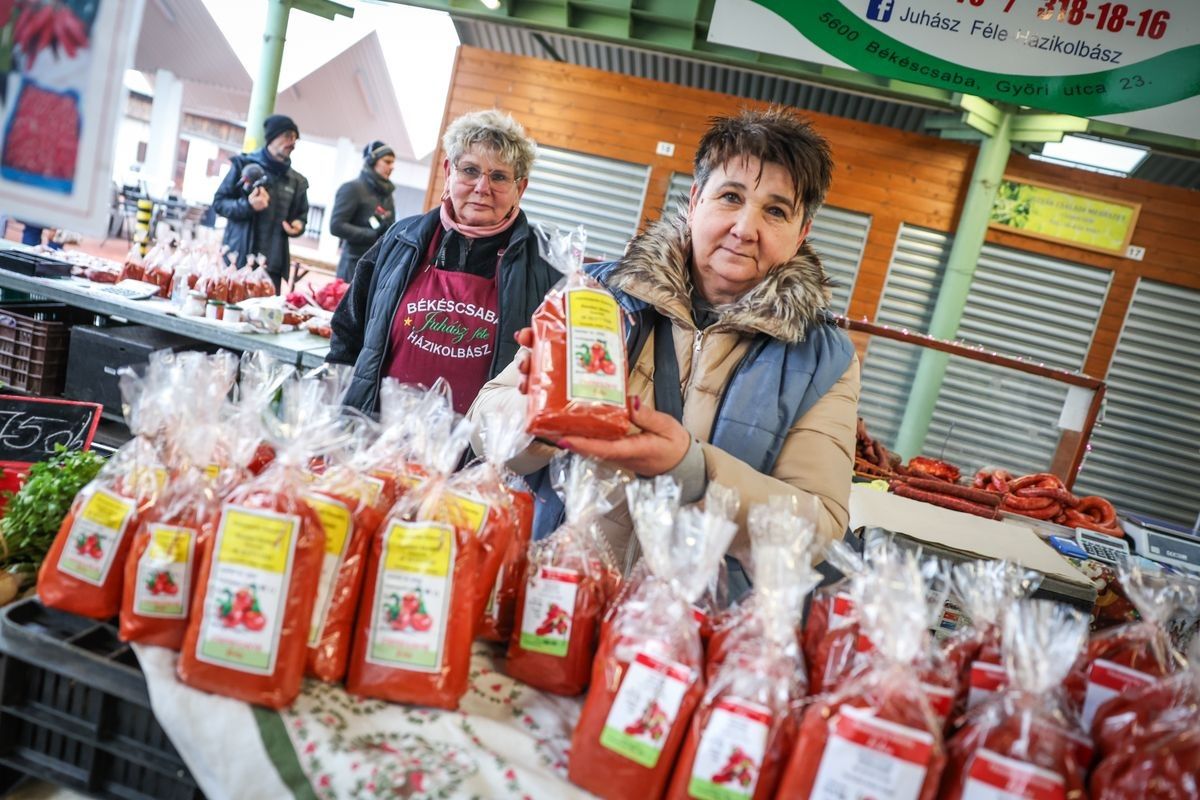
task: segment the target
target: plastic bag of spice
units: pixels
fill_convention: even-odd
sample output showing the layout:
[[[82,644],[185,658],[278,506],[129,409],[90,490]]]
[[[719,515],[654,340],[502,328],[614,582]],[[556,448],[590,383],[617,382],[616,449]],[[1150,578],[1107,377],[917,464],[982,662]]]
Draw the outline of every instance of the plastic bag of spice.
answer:
[[[450,479],[451,488],[467,512],[480,515],[481,564],[476,585],[476,634],[497,641],[505,641],[500,630],[510,635],[520,575],[511,574],[519,567],[531,536],[533,504],[527,489],[519,496],[522,480],[507,468],[507,462],[527,447],[532,438],[524,430],[520,413],[520,398],[513,395],[502,408],[481,417],[479,434],[483,456]],[[502,592],[506,597],[503,605],[498,601]],[[500,619],[505,611],[508,617]]]
[[[677,761],[667,797],[673,800],[752,798],[763,800],[773,797],[785,757],[790,751],[799,704],[808,689],[796,630],[805,597],[821,578],[811,566],[811,549],[815,530],[812,515],[798,514],[791,497],[774,497],[770,503],[750,509],[748,521],[752,543],[755,583],[742,624],[723,642],[724,652],[719,663],[709,661],[710,681],[702,703],[694,715],[686,741]]]
[[[1017,601],[1005,616],[1002,649],[1008,685],[968,714],[959,732],[947,743],[948,758],[940,800],[970,800],[997,796],[1033,800],[1050,797],[1079,797],[1084,793],[1084,780],[1092,750],[1090,741],[1077,731],[1077,718],[1066,702],[1062,682],[1087,640],[1088,617],[1073,608],[1048,601]]]
[[[958,709],[964,711],[975,707],[1004,687],[1008,678],[1001,659],[1001,638],[1004,614],[1011,608],[1014,600],[1030,597],[1041,583],[1041,575],[1005,561],[981,561],[962,562],[954,566],[952,571],[953,595],[970,622],[943,641],[943,656],[957,675],[959,688]]]
[[[504,669],[512,677],[538,689],[560,695],[574,696],[584,692],[590,678],[598,626],[607,603],[615,596],[620,580],[611,550],[598,527],[598,519],[614,505],[610,495],[618,489],[625,477],[590,460],[569,453],[556,456],[550,464],[553,485],[565,502],[565,522],[549,536],[528,546],[525,573],[520,583],[513,626]]]
[[[283,385],[277,415],[264,414],[267,440],[277,455],[262,473],[232,489],[212,522],[215,531],[211,551],[201,563],[194,603],[177,667],[178,676],[187,685],[275,709],[289,705],[300,691],[317,584],[325,553],[325,534],[319,516],[304,499],[311,482],[308,466],[314,455],[323,452],[342,436],[337,409],[324,404],[320,384],[291,377]]]
[[[1175,671],[1186,662],[1172,645],[1167,627],[1170,619],[1181,609],[1196,610],[1200,601],[1200,581],[1186,576],[1149,572],[1133,564],[1117,567],[1121,585],[1141,617],[1140,621],[1112,627],[1099,632],[1088,643],[1085,652],[1067,677],[1066,684],[1070,699],[1081,712],[1084,729],[1090,729],[1096,710],[1109,699],[1137,686],[1151,683],[1157,678]]]
[[[628,503],[648,573],[614,613],[595,658],[590,689],[572,738],[568,775],[574,784],[605,798],[660,798],[666,789],[675,758],[687,732],[689,720],[704,690],[702,651],[698,625],[692,609],[737,530],[730,519],[694,506],[675,511],[679,489],[669,477],[661,476],[653,481],[636,481],[627,488]]]
[[[930,705],[917,664],[928,646],[928,615],[925,580],[917,560],[911,553],[896,553],[891,557],[872,561],[871,580],[854,580],[851,592],[863,631],[873,645],[869,652],[869,665],[836,691],[815,700],[804,712],[795,744],[780,781],[777,796],[802,798],[887,797],[897,800],[932,800],[936,795],[945,758],[942,725]],[[860,767],[864,760],[872,764],[869,771]]]
[[[162,448],[168,475],[157,502],[141,515],[126,562],[119,626],[120,639],[179,649],[185,632],[197,570],[211,540],[211,522],[223,494],[233,486],[226,465],[218,462],[230,452],[221,446],[221,424],[226,398],[236,376],[237,359],[229,352],[211,356],[190,352],[177,354],[174,358],[170,435]]]
[[[127,553],[141,516],[155,504],[169,474],[160,450],[167,432],[171,397],[168,375],[175,358],[173,354],[162,350],[151,354],[144,376],[140,377],[130,368],[121,369],[119,381],[127,424],[134,438],[118,450],[105,464],[95,478],[77,494],[38,572],[37,591],[44,605],[96,619],[109,619],[120,611]]]
[[[420,484],[428,473],[426,465],[431,448],[436,451],[443,443],[439,438],[452,428],[453,412],[449,385],[439,378],[431,389],[402,383],[386,377],[380,384],[380,434],[376,441],[370,445],[364,457],[369,477],[377,481],[385,505],[389,508],[404,494]]]
[[[825,676],[827,668],[831,674],[840,674],[845,671],[845,667],[830,663],[830,650],[834,645],[830,632],[856,623],[853,601],[849,592],[851,581],[854,577],[865,573],[867,568],[863,558],[840,540],[833,540],[826,546],[826,561],[844,575],[841,579],[817,589],[813,594],[802,636],[803,652],[808,673],[808,683],[811,693],[821,693],[825,688]],[[853,636],[858,636],[855,629]]]
[[[348,436],[342,448],[331,456],[320,475],[316,476],[304,499],[320,518],[325,534],[325,550],[308,637],[306,673],[325,681],[340,681],[346,672],[364,574],[367,550],[387,512],[377,481],[371,478],[363,459],[367,443],[377,438],[378,424],[354,412],[345,412]]]
[[[567,277],[564,283],[551,290],[531,318],[534,341],[529,360],[527,432],[554,441],[570,435],[607,439],[621,438],[629,431],[630,421],[626,403],[627,373],[624,318],[620,307],[611,294],[582,268],[587,233],[580,227],[566,234],[539,224],[534,227],[541,255]]]
[[[433,436],[427,466],[429,476],[397,501],[371,543],[347,681],[351,693],[394,701],[455,710],[468,685],[473,626],[471,622],[479,561],[477,524],[452,495],[447,479],[468,444],[474,424],[450,414],[427,421]]]
[[[1137,687],[1105,703],[1098,709],[1092,728],[1097,748],[1098,760],[1090,779],[1091,796],[1097,800],[1173,800],[1177,798],[1200,799],[1200,639],[1190,649],[1188,668],[1164,677],[1149,685]]]

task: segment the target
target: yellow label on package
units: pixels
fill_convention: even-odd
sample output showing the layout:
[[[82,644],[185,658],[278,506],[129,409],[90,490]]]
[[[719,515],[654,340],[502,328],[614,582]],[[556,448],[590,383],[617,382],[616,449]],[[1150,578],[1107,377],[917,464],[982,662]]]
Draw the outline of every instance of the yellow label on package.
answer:
[[[596,402],[620,406],[625,404],[626,377],[625,346],[622,335],[621,312],[614,298],[602,289],[576,288],[568,291],[565,297],[568,357],[567,382],[567,399]]]
[[[154,525],[147,550],[147,557],[157,563],[186,563],[188,559],[191,541],[194,531],[188,528]]]
[[[83,519],[107,529],[116,530],[121,529],[129,515],[133,510],[133,503],[122,499],[111,493],[98,491],[92,495],[86,504],[81,515]]]
[[[305,495],[304,500],[317,515],[325,532],[325,553],[333,555],[340,555],[349,536],[352,524],[352,514],[345,504],[331,498],[319,495]]]
[[[217,557],[220,562],[281,574],[287,569],[292,540],[299,526],[299,519],[294,516],[287,516],[239,507],[227,506],[224,515],[220,549]]]
[[[413,574],[443,577],[450,575],[454,529],[447,524],[432,522],[408,522],[392,521],[385,536],[386,561],[385,568],[389,571],[400,571]]]
[[[489,512],[489,505],[476,498],[455,492],[446,492],[442,499],[441,513],[446,521],[458,527],[470,530],[477,535],[482,532]]]

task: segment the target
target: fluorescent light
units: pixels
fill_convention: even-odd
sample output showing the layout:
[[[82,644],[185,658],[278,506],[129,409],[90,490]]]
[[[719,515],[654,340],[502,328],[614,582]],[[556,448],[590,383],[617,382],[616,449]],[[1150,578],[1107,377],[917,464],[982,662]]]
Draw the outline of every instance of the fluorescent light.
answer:
[[[496,10],[500,8],[500,0],[480,0],[481,4],[490,10]]]
[[[1126,176],[1133,172],[1151,153],[1148,148],[1107,140],[1076,135],[1065,135],[1061,142],[1044,144],[1041,154],[1034,154],[1032,158],[1108,174]]]

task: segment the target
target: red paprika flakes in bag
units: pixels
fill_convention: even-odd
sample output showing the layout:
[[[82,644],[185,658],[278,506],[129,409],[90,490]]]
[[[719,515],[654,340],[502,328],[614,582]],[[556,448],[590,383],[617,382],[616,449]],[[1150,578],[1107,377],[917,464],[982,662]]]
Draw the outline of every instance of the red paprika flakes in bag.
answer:
[[[604,609],[619,584],[619,575],[609,547],[598,527],[598,519],[613,506],[609,496],[621,484],[620,476],[588,459],[570,454],[556,456],[550,467],[555,488],[564,500],[566,521],[548,537],[529,545],[526,568],[516,603],[516,614],[504,669],[508,675],[542,691],[569,696],[583,693],[591,674],[597,632]]]
[[[1173,646],[1167,628],[1169,621],[1181,608],[1196,609],[1200,603],[1200,581],[1186,576],[1147,572],[1136,565],[1117,567],[1120,583],[1141,617],[1140,621],[1108,628],[1094,635],[1088,643],[1085,652],[1065,680],[1070,699],[1081,712],[1084,729],[1089,730],[1098,707],[1109,699],[1135,687],[1152,683],[1158,678],[1178,670],[1186,662]]]
[[[511,638],[516,613],[517,601],[524,578],[534,516],[535,500],[524,479],[512,473],[507,479],[507,486],[513,509],[516,515],[516,529],[499,568],[496,580],[487,601],[477,635],[484,640],[496,642],[506,642]]]
[[[854,579],[851,590],[863,630],[872,644],[868,666],[833,693],[816,699],[803,714],[796,742],[780,782],[777,796],[802,798],[889,797],[898,800],[934,800],[945,761],[942,725],[929,703],[918,664],[927,647],[928,610],[924,577],[914,555],[894,553],[871,564],[871,580]],[[861,769],[864,761],[871,764],[871,770]]]
[[[477,522],[452,498],[446,477],[458,461],[469,440],[473,425],[444,408],[437,418],[428,421],[430,430],[438,434],[428,460],[430,477],[399,499],[371,543],[346,688],[353,693],[392,701],[455,709],[467,688],[473,631],[472,621],[479,557]]]
[[[337,422],[338,409],[324,403],[318,382],[292,379],[284,383],[278,417],[268,418],[268,437],[278,456],[264,472],[230,492],[213,522],[215,530],[212,548],[201,564],[193,608],[177,667],[179,678],[190,686],[277,709],[289,705],[299,692],[304,669],[316,589],[325,552],[325,532],[318,515],[303,498],[311,483],[307,465],[340,433]]]
[[[720,661],[708,663],[711,677],[705,696],[693,719],[674,771],[667,797],[673,800],[738,797],[772,799],[786,757],[790,753],[800,704],[808,689],[796,630],[805,597],[821,578],[811,567],[811,551],[815,530],[811,515],[797,514],[793,496],[772,498],[770,503],[750,509],[749,518],[755,581],[738,634],[725,640],[727,649]]]
[[[730,519],[692,507],[676,511],[680,489],[669,477],[661,476],[653,481],[637,481],[628,487],[629,506],[647,570],[645,577],[625,598],[605,630],[593,668],[592,683],[572,739],[568,771],[571,782],[605,798],[639,797],[654,800],[664,794],[677,753],[688,730],[688,721],[703,692],[702,648],[692,604],[699,597],[737,530]]]
[[[581,226],[567,235],[540,224],[534,227],[542,256],[567,276],[564,284],[551,290],[531,318],[534,341],[529,359],[527,432],[553,441],[571,435],[615,440],[627,434],[630,424],[626,401],[628,367],[625,346],[625,325],[621,308],[611,293],[582,269],[586,234]]]
[[[1077,730],[1077,719],[1066,703],[1062,682],[1086,641],[1088,620],[1083,613],[1064,605],[1047,601],[1018,600],[1005,615],[1002,650],[1008,683],[999,693],[969,712],[959,732],[948,742],[948,759],[940,800],[967,800],[971,798],[1002,796],[1037,800],[1082,796],[1092,746]]]

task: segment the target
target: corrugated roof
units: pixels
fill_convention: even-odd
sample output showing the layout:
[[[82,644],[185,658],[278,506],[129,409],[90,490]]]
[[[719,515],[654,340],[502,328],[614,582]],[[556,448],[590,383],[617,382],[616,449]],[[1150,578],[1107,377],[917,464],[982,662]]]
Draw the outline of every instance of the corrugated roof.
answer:
[[[547,32],[533,31],[514,25],[454,16],[455,27],[463,44],[511,54],[542,58],[767,102],[776,102],[802,109],[924,134],[926,118],[932,114],[944,114],[946,110],[873,97],[778,76],[658,52]],[[1131,176],[1139,179],[1196,190],[1200,188],[1200,160],[1154,152]]]

